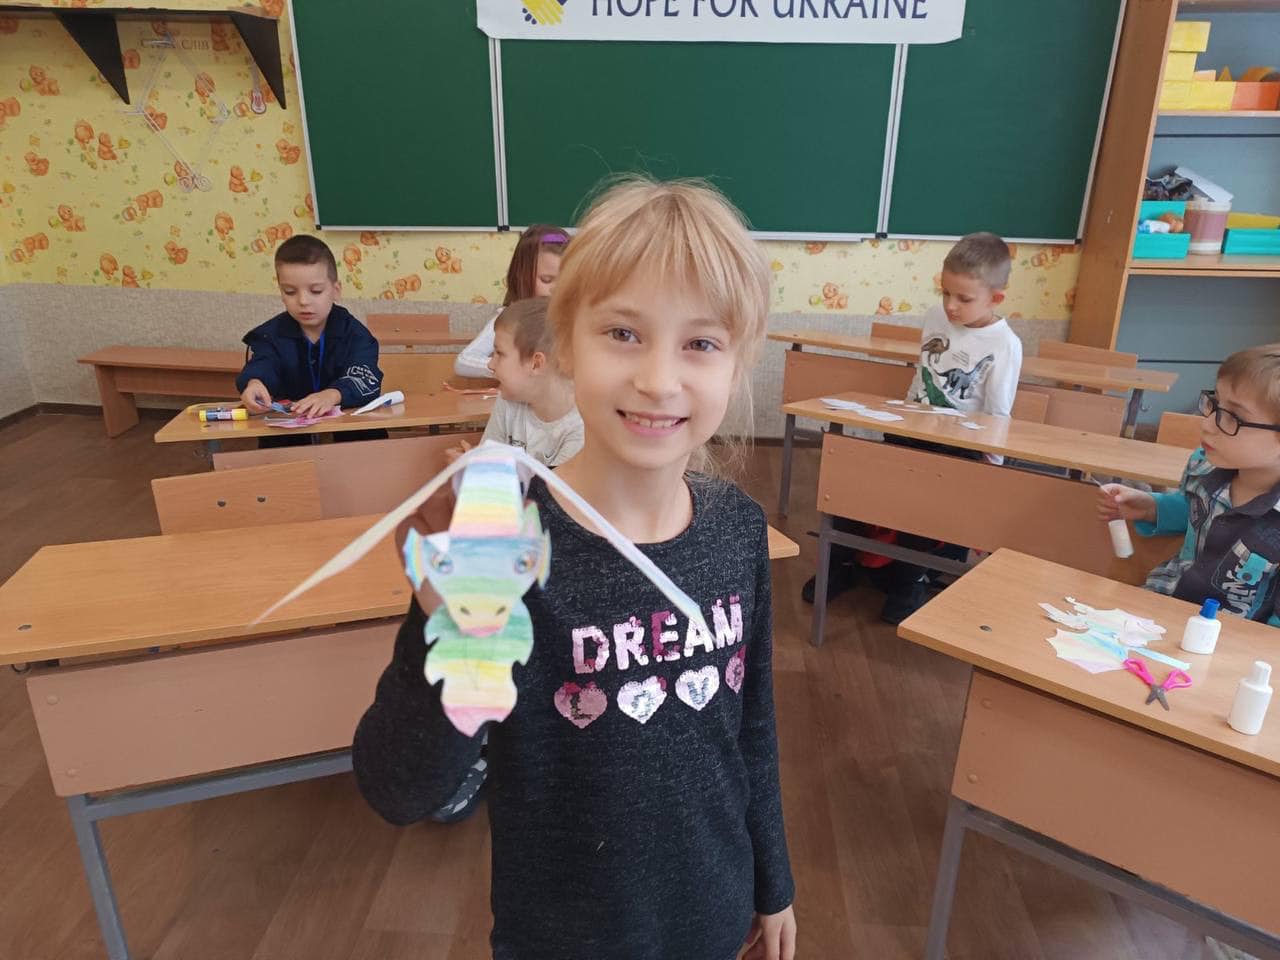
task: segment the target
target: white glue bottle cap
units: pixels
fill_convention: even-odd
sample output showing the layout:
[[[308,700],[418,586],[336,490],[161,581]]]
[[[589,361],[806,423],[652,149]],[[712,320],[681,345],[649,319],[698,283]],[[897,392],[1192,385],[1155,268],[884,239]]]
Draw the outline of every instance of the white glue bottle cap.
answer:
[[[1131,557],[1134,551],[1126,521],[1120,517],[1108,522],[1108,528],[1116,558],[1125,559]]]
[[[1212,599],[1206,599],[1199,613],[1189,618],[1181,641],[1181,648],[1186,651],[1198,654],[1212,654],[1215,649],[1222,623],[1217,618],[1219,601]]]
[[[1255,735],[1260,732],[1272,695],[1272,689],[1269,683],[1271,671],[1271,665],[1262,661],[1255,661],[1248,675],[1239,682],[1237,692],[1228,719],[1228,724],[1238,732],[1248,735]]]

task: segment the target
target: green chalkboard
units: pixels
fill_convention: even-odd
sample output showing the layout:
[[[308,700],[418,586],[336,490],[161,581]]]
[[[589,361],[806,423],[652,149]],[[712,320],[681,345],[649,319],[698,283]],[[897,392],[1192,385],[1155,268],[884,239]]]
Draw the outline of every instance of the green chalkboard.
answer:
[[[714,182],[745,212],[755,230],[777,232],[873,233],[876,228],[894,62],[893,46],[831,45],[503,41],[501,47],[508,207],[511,224],[572,223],[585,198],[604,176],[637,170],[661,177],[704,177]]]
[[[890,233],[912,235],[957,235],[988,229],[1008,237],[1074,240],[1078,235],[1090,165],[1099,124],[1122,0],[1074,0],[1070,3],[1047,3],[1042,0],[967,0],[962,39],[937,46],[911,46],[908,51],[888,226]]]
[[[392,227],[396,226],[495,227],[498,221],[488,40],[477,28],[475,0],[424,3],[420,0],[300,0],[292,5],[318,221],[325,227]]]

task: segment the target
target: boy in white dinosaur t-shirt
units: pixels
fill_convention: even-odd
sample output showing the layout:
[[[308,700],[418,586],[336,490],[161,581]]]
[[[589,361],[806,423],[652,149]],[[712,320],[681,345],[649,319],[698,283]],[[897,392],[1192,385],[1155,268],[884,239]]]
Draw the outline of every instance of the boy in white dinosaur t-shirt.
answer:
[[[945,258],[941,275],[942,302],[926,311],[921,338],[921,357],[906,400],[965,411],[1009,417],[1017,388],[1022,362],[1022,344],[1005,319],[995,312],[1004,299],[1011,267],[1011,254],[1005,241],[991,233],[974,233],[960,239]],[[886,596],[880,619],[896,625],[925,601],[924,568],[833,545],[827,595],[828,600],[851,588],[862,570],[867,570]],[[964,548],[899,534],[892,539],[904,546],[935,550],[945,556],[968,553]],[[973,452],[890,436],[886,441],[975,458],[982,455]],[[816,585],[816,577],[805,585],[802,598],[812,603]],[[851,532],[862,527],[851,521],[837,521],[837,528]],[[988,462],[1002,463],[1000,456],[986,455]],[[887,539],[893,531],[883,531]]]

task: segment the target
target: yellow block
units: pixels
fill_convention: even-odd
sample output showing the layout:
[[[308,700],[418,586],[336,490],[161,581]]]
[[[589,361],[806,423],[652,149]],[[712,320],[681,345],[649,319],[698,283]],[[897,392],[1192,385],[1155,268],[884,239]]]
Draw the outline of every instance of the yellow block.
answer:
[[[1163,110],[1183,110],[1190,109],[1191,97],[1191,81],[1166,81],[1162,83],[1158,109]]]
[[[1236,89],[1236,84],[1232,82],[1210,81],[1194,81],[1190,81],[1190,102],[1187,109],[1198,110],[1218,110],[1225,111],[1230,110]]]
[[[1227,225],[1228,229],[1280,229],[1280,216],[1253,213],[1237,212],[1230,212],[1228,216]]]
[[[1167,54],[1165,68],[1163,76],[1164,81],[1188,81],[1194,78],[1197,53],[1172,52]]]
[[[1204,52],[1207,48],[1211,24],[1207,21],[1184,21],[1178,20],[1173,25],[1169,49],[1173,52]]]

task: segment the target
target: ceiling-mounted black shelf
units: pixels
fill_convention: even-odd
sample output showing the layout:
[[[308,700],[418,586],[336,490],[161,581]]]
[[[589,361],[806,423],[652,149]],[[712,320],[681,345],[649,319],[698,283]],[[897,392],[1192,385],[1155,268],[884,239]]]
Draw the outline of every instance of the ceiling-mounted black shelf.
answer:
[[[257,67],[282,108],[286,106],[277,20],[258,8],[249,7],[176,10],[162,7],[138,7],[103,9],[64,7],[53,8],[26,4],[0,4],[0,12],[25,16],[52,16],[58,19],[72,38],[126,104],[131,104],[117,22],[122,19],[173,20],[201,20],[228,19],[234,24]]]

